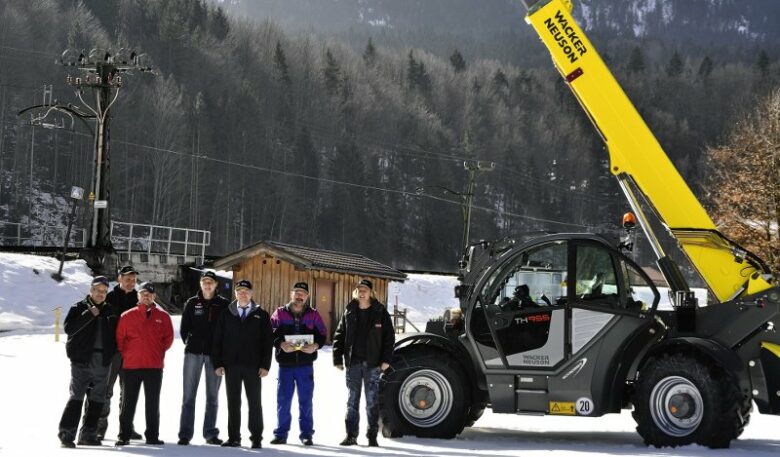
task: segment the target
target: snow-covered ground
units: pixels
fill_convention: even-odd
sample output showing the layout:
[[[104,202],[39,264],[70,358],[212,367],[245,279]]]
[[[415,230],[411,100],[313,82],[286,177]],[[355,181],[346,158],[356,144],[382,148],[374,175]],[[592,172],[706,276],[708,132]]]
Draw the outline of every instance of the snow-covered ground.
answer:
[[[62,307],[63,315],[72,304],[81,299],[87,294],[92,273],[83,260],[66,262],[63,271],[64,280],[58,283],[51,279],[51,274],[58,271],[59,261],[53,258],[10,253],[0,253],[0,331],[13,330],[44,330],[53,328],[55,308]]]
[[[161,436],[166,446],[147,446],[137,442],[119,451],[111,446],[117,431],[118,413],[116,394],[105,447],[99,448],[60,449],[56,435],[59,418],[68,396],[69,368],[63,341],[54,342],[50,310],[56,305],[68,306],[87,293],[89,272],[81,262],[66,265],[67,280],[58,285],[48,277],[49,269],[56,270],[56,264],[49,259],[0,254],[0,325],[17,329],[0,334],[0,456],[89,456],[114,455],[118,452],[154,456],[235,456],[255,452],[246,448],[229,449],[207,446],[197,434],[190,447],[176,446],[182,387],[181,380],[183,345],[179,338],[167,355],[162,391]],[[343,373],[332,367],[330,349],[324,348],[315,367],[315,448],[304,448],[293,439],[297,434],[297,423],[293,423],[289,446],[268,445],[275,422],[275,364],[264,382],[263,397],[265,426],[263,455],[276,456],[312,455],[317,456],[396,455],[405,456],[583,456],[594,457],[612,455],[650,456],[776,456],[780,450],[780,418],[755,414],[743,436],[728,449],[715,451],[696,446],[679,449],[657,449],[645,447],[637,435],[629,412],[598,418],[583,418],[498,415],[488,411],[475,425],[453,440],[437,440],[412,438],[380,439],[381,448],[367,448],[363,435],[358,439],[362,446],[346,448],[337,445],[344,435],[346,391]],[[443,309],[451,305],[452,285],[440,277],[419,277],[414,275],[399,293],[399,305],[409,308],[415,322],[424,323],[428,316],[439,316]],[[223,387],[218,424],[225,438],[227,419]],[[134,419],[137,430],[144,430],[143,398]],[[196,431],[203,416],[204,394],[201,387],[196,416]],[[174,326],[178,328],[179,318],[174,316]],[[413,299],[407,289],[417,291]],[[245,422],[241,433],[248,435]]]

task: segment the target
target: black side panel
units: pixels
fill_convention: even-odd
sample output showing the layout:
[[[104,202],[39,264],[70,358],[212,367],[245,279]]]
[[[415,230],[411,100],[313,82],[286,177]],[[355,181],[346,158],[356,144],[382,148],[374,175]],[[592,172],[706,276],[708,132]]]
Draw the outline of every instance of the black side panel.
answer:
[[[767,414],[780,415],[780,358],[772,352],[765,348],[762,348],[760,358],[766,384],[768,395],[768,401],[756,397],[754,398],[761,414]]]

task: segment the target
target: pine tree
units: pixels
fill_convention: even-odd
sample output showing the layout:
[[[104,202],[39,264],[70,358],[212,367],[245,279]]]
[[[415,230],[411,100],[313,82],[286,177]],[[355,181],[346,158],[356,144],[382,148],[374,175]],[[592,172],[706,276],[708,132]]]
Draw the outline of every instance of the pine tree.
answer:
[[[758,70],[761,77],[764,78],[768,76],[769,70],[770,60],[767,53],[762,49],[759,53],[756,64]]]
[[[459,73],[465,70],[467,65],[465,60],[459,50],[457,48],[450,57],[450,62],[455,72],[455,73]]]
[[[408,54],[407,75],[407,80],[410,91],[417,87],[419,78],[419,69],[417,61],[415,59],[414,54],[411,49]]]
[[[329,49],[327,49],[325,59],[325,67],[323,70],[325,85],[328,94],[332,96],[337,94],[341,80],[341,70],[337,62]]]
[[[698,73],[699,77],[704,79],[709,77],[713,70],[713,63],[709,56],[705,56],[701,63],[699,67]]]
[[[214,10],[212,16],[210,26],[211,34],[220,41],[223,41],[228,35],[230,31],[230,26],[228,18],[221,6]]]
[[[377,55],[377,51],[370,36],[363,54],[363,59],[366,66],[371,67],[376,63]]]
[[[682,74],[684,65],[680,55],[676,50],[672,56],[667,66],[666,71],[667,75],[673,78],[678,76]]]
[[[645,61],[644,54],[639,46],[635,46],[630,55],[627,68],[630,73],[642,73],[645,69]]]
[[[509,83],[506,76],[504,72],[500,68],[496,70],[493,79],[493,86],[495,91],[503,90],[509,87]]]
[[[292,82],[289,72],[289,67],[286,60],[286,56],[283,48],[280,41],[277,41],[273,59],[276,71],[276,75],[278,80],[284,85],[288,87],[291,86]]]

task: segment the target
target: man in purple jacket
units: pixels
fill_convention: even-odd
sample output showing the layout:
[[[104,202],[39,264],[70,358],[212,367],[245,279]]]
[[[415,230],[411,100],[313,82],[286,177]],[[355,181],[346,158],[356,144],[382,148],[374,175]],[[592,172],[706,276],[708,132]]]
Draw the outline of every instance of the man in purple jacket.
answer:
[[[317,356],[317,350],[325,343],[327,331],[319,313],[309,306],[309,288],[307,282],[297,282],[292,289],[289,303],[283,307],[278,308],[271,317],[271,324],[274,330],[274,342],[276,359],[279,365],[279,372],[277,394],[277,424],[271,444],[285,444],[292,420],[290,411],[292,399],[296,386],[298,390],[300,441],[307,446],[312,445],[313,427],[313,410],[312,405],[314,385],[313,374],[313,363]]]

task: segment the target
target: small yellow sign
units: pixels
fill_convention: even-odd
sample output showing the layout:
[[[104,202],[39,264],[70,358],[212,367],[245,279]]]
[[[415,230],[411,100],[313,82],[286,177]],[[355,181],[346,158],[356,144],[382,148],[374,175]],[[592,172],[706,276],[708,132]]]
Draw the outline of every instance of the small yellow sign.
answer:
[[[549,414],[554,415],[576,415],[575,404],[574,402],[558,402],[550,401],[549,404]]]

